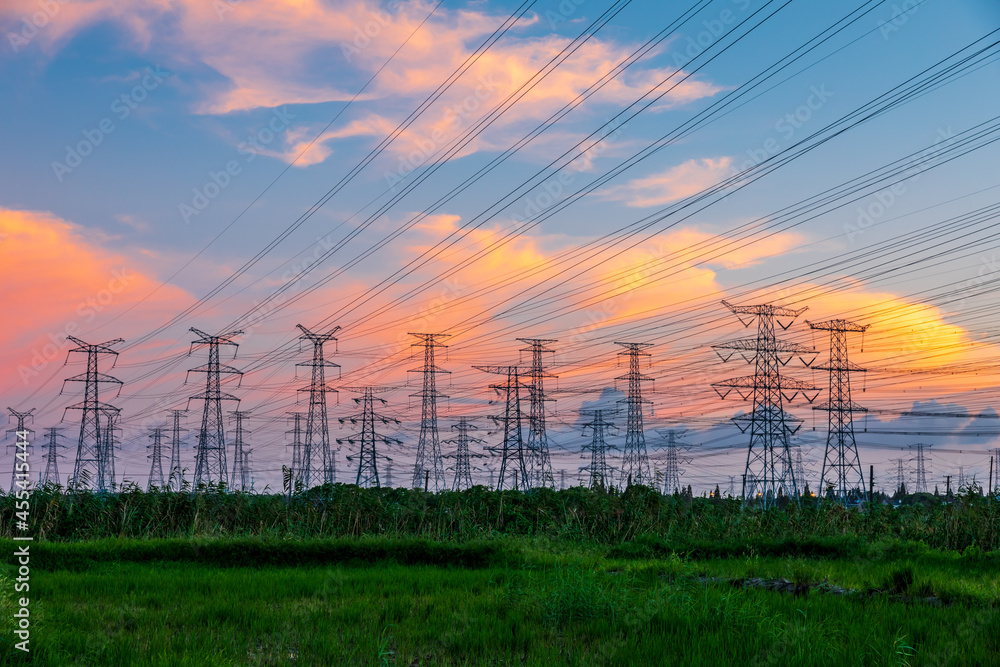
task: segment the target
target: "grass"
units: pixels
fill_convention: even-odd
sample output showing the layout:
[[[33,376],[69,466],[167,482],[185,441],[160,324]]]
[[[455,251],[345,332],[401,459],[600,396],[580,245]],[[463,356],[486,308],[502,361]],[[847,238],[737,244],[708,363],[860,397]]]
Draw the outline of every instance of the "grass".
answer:
[[[345,542],[313,541],[285,542],[290,553],[311,554],[285,565],[253,561],[254,555],[275,553],[272,540],[239,540],[240,559],[190,558],[191,540],[132,541],[33,545],[32,601],[34,665],[645,665],[660,664],[819,665],[989,665],[1000,652],[1000,598],[997,557],[972,550],[963,555],[893,541],[871,545],[854,557],[839,553],[808,555],[743,553],[720,557],[679,552],[623,557],[603,543],[562,543],[544,537],[500,539],[475,545],[473,552],[489,554],[485,559],[440,559],[465,545],[385,538],[362,540],[353,552]],[[797,595],[732,584],[753,576],[829,582],[859,592],[836,595],[813,589]],[[199,540],[200,553],[224,554],[228,540]],[[2,646],[0,660],[16,665],[18,657]],[[939,597],[934,604],[916,598],[915,592]]]

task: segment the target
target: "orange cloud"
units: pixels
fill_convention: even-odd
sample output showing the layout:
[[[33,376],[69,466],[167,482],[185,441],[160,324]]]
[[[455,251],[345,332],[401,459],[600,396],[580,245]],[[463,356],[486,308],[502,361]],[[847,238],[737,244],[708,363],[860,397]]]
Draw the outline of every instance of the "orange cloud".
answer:
[[[608,188],[598,194],[605,199],[622,202],[631,207],[645,207],[661,205],[688,197],[716,184],[731,173],[731,158],[724,157],[716,159],[692,159],[659,173],[633,180],[621,185]]]
[[[24,326],[5,327],[0,335],[0,368],[6,369],[7,375],[27,384],[40,376],[44,378],[65,359],[68,335],[88,339],[126,337],[128,333],[141,331],[153,314],[162,319],[162,311],[170,312],[189,303],[191,299],[184,291],[167,285],[143,302],[141,306],[116,323],[114,335],[100,329],[103,323],[145,299],[160,283],[141,271],[139,261],[100,249],[84,229],[46,212],[0,209],[0,280],[11,287],[4,298],[9,313],[20,313]]]

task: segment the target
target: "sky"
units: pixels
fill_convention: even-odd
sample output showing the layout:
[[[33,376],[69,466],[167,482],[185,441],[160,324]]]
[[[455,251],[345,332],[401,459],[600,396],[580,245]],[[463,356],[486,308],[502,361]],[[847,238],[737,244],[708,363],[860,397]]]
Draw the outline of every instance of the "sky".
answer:
[[[648,342],[646,436],[653,468],[663,467],[663,429],[684,430],[684,481],[703,491],[740,479],[748,441],[728,419],[753,407],[733,394],[721,399],[711,384],[750,373],[737,355],[724,363],[712,345],[753,334],[722,302],[808,308],[780,337],[817,349],[818,362],[796,359],[781,371],[823,389],[813,405],[799,398],[785,407],[803,423],[793,440],[815,485],[822,462],[827,413],[810,409],[826,400],[829,334],[808,325],[837,317],[870,326],[848,338],[854,402],[871,410],[854,414],[861,462],[875,467],[877,486],[894,487],[898,458],[911,475],[914,443],[931,444],[928,479],[943,486],[945,475],[985,478],[1000,435],[995,300],[998,272],[997,197],[1000,7],[988,0],[831,2],[723,0],[677,3],[577,0],[523,2],[252,0],[7,0],[0,9],[0,85],[4,99],[0,138],[0,249],[7,326],[0,346],[4,407],[35,411],[32,429],[62,426],[62,478],[72,470],[79,430],[80,383],[63,381],[86,370],[67,335],[92,343],[124,339],[99,367],[125,384],[102,395],[123,411],[118,475],[146,485],[149,429],[166,423],[166,410],[189,407],[183,464],[192,469],[203,377],[189,372],[208,358],[191,327],[214,335],[238,330],[236,356],[225,361],[245,374],[226,383],[247,417],[255,489],[280,488],[281,467],[291,461],[289,412],[307,410],[305,367],[311,352],[295,325],[322,332],[339,325],[330,411],[332,437],[347,439],[361,386],[392,387],[379,411],[402,422],[385,428],[403,443],[387,447],[397,480],[408,477],[419,432],[422,353],[412,332],[448,333],[437,359],[442,439],[459,416],[475,417],[485,443],[496,445],[494,376],[474,367],[528,363],[519,338],[550,339],[548,425],[555,469],[575,483],[590,437],[580,407],[619,407],[609,442],[624,443],[622,341]],[[353,481],[352,444],[337,451],[340,481]]]

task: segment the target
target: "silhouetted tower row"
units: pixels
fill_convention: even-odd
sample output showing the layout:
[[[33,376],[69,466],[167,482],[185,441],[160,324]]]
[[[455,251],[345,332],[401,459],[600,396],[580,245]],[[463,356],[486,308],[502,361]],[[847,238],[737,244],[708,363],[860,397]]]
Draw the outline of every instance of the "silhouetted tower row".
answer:
[[[927,445],[923,443],[917,443],[908,447],[916,452],[915,457],[910,460],[916,462],[914,492],[919,493],[928,493],[928,486],[926,476],[926,462],[928,458],[925,452],[925,447],[929,447],[932,445]]]
[[[503,415],[491,415],[490,419],[503,428],[503,443],[499,446],[487,447],[488,451],[500,454],[501,460],[495,490],[528,488],[531,480],[527,466],[528,455],[523,438],[522,422],[524,418],[520,406],[522,389],[529,389],[521,382],[518,366],[475,366],[478,370],[499,375],[506,375],[506,382],[502,384],[493,384],[489,386],[499,395],[504,395],[505,408]]]
[[[32,430],[26,427],[27,420],[33,420],[34,407],[26,411],[18,411],[8,407],[10,417],[16,418],[17,426],[13,429],[7,431],[14,434],[14,443],[8,447],[13,452],[10,491],[13,495],[18,490],[17,481],[17,473],[20,468],[19,464],[28,458],[33,448],[31,441]],[[27,443],[22,448],[21,443]],[[20,488],[25,488],[24,483]]]
[[[335,454],[331,448],[326,394],[338,391],[326,382],[326,369],[340,369],[339,365],[326,359],[324,355],[324,345],[331,341],[336,342],[335,333],[341,329],[337,326],[325,333],[314,333],[299,323],[297,327],[304,333],[299,339],[309,341],[313,348],[312,361],[296,364],[311,368],[311,383],[298,391],[309,391],[309,405],[304,436],[301,446],[298,464],[293,463],[294,479],[302,482],[305,488],[322,484],[335,484],[336,471]]]
[[[193,342],[189,354],[198,346],[207,345],[209,350],[209,360],[207,364],[188,371],[205,373],[206,379],[205,392],[190,396],[190,400],[203,400],[202,422],[197,442],[194,487],[214,483],[227,484],[227,460],[224,422],[223,418],[222,401],[226,400],[239,402],[238,398],[221,390],[223,375],[233,375],[242,376],[242,372],[220,362],[220,346],[227,345],[238,349],[238,344],[232,340],[235,336],[242,335],[243,331],[234,331],[219,335],[211,335],[194,328],[189,329],[200,337]],[[234,359],[237,352],[234,348]]]
[[[423,364],[420,368],[410,370],[422,374],[422,391],[411,395],[421,399],[421,423],[412,480],[412,488],[423,488],[426,482],[430,490],[437,492],[447,488],[441,454],[438,424],[437,398],[448,398],[436,389],[436,375],[440,373],[450,373],[435,364],[435,349],[447,347],[438,341],[450,334],[432,333],[408,333],[421,341],[413,345],[423,347]]]
[[[640,358],[652,356],[644,349],[652,346],[652,343],[615,342],[626,349],[618,353],[628,357],[628,373],[617,378],[628,382],[627,398],[618,401],[627,404],[627,420],[625,444],[622,458],[621,485],[638,484],[650,486],[655,484],[650,472],[643,422],[643,405],[653,402],[642,398],[641,382],[653,380],[640,372]]]
[[[361,446],[357,457],[358,469],[355,483],[362,487],[380,487],[378,464],[379,455],[376,448],[376,443],[391,444],[400,444],[401,440],[376,433],[375,422],[386,424],[399,424],[399,420],[377,414],[374,409],[374,403],[378,400],[383,405],[387,403],[384,399],[378,398],[374,394],[392,391],[396,387],[368,387],[347,388],[348,390],[362,394],[362,397],[353,399],[356,404],[362,405],[362,412],[356,415],[339,419],[340,424],[349,422],[353,425],[361,424],[361,431],[346,438],[337,438],[337,444],[347,443]]]
[[[474,443],[479,444],[484,443],[482,439],[471,436],[469,432],[477,429],[470,419],[464,417],[459,419],[458,424],[453,424],[452,428],[457,430],[457,437],[443,442],[456,445],[456,450],[454,454],[444,455],[444,458],[455,458],[455,465],[447,469],[454,471],[454,477],[451,489],[456,492],[473,487],[473,483],[471,473],[472,469],[471,458],[486,458],[481,454],[473,454],[470,450],[470,444]]]
[[[63,449],[65,447],[57,442],[63,429],[58,427],[49,427],[45,429],[47,442],[46,457],[46,464],[40,481],[40,485],[53,484],[57,485],[61,483],[61,478],[58,467],[58,459],[63,457],[58,452],[59,449]]]
[[[712,345],[725,363],[737,352],[750,364],[756,365],[754,375],[728,379],[712,385],[723,399],[734,389],[745,400],[753,400],[753,412],[732,418],[742,433],[751,432],[742,490],[743,501],[756,500],[766,507],[776,502],[781,496],[798,498],[798,490],[791,459],[789,436],[795,433],[801,425],[801,421],[783,410],[783,401],[791,402],[801,393],[811,404],[821,390],[811,384],[782,376],[778,370],[796,355],[808,367],[815,358],[816,352],[813,348],[777,339],[775,333],[775,322],[786,331],[805,308],[794,310],[769,304],[738,306],[722,301],[724,305],[747,327],[757,322],[757,336]],[[725,357],[720,350],[730,350]],[[810,399],[809,392],[815,392]]]
[[[246,446],[245,437],[249,433],[244,426],[244,419],[250,415],[251,411],[231,411],[232,420],[235,424],[234,453],[232,471],[230,478],[230,488],[245,492],[250,490],[249,450]]]
[[[171,441],[171,449],[170,460],[167,483],[169,488],[174,491],[181,491],[184,485],[183,474],[183,469],[181,459],[181,433],[188,430],[181,427],[181,419],[182,415],[186,414],[186,410],[175,409],[168,411],[172,418]]]
[[[530,352],[532,361],[529,371],[523,375],[530,377],[530,414],[527,447],[529,458],[526,462],[531,486],[552,488],[554,484],[546,427],[545,410],[545,401],[554,399],[546,399],[544,391],[544,378],[556,376],[545,372],[543,355],[555,352],[545,346],[558,341],[549,339],[517,338],[530,346],[521,350],[523,352]]]
[[[150,491],[155,487],[162,490],[166,488],[162,466],[162,441],[164,428],[160,427],[155,427],[150,430],[149,437],[153,442],[147,447],[152,450],[150,455],[147,457],[151,459],[151,466],[147,486],[147,492]]]
[[[583,425],[584,429],[590,428],[592,432],[592,438],[589,445],[583,445],[582,449],[590,452],[590,464],[579,469],[588,473],[587,487],[604,489],[612,486],[614,469],[608,462],[608,451],[617,448],[607,443],[605,435],[608,429],[614,428],[613,424],[604,419],[604,409],[595,409],[590,412],[592,416],[590,421]]]
[[[819,323],[807,322],[812,330],[830,331],[830,359],[826,364],[815,366],[816,370],[829,370],[829,393],[827,401],[812,408],[816,410],[823,410],[829,413],[828,432],[820,485],[820,492],[845,504],[862,501],[865,497],[865,483],[857,448],[853,426],[853,413],[867,410],[852,400],[850,382],[850,372],[863,372],[867,370],[848,360],[847,332],[864,332],[870,325],[862,325],[842,319],[833,319]]]
[[[113,490],[115,482],[114,467],[114,419],[120,410],[99,399],[99,385],[104,384],[117,384],[119,394],[123,382],[98,370],[98,355],[112,355],[117,359],[118,353],[111,347],[125,341],[116,339],[97,344],[89,344],[72,336],[66,337],[78,346],[68,351],[67,362],[71,353],[85,353],[87,357],[87,372],[68,378],[64,382],[84,382],[84,401],[68,406],[67,410],[80,410],[82,415],[73,474],[69,481],[70,488],[85,488],[92,485],[96,490],[103,491]]]

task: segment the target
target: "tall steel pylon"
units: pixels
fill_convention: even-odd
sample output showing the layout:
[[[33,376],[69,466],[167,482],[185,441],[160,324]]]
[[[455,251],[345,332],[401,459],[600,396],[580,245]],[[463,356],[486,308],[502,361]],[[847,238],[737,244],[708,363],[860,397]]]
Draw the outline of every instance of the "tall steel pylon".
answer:
[[[362,394],[362,398],[354,398],[354,403],[362,405],[362,412],[354,416],[338,419],[341,424],[349,422],[353,425],[361,423],[362,431],[345,438],[338,438],[336,443],[360,444],[360,450],[357,457],[358,469],[355,483],[361,487],[381,487],[378,470],[378,458],[387,458],[376,451],[376,443],[391,444],[401,444],[400,440],[377,433],[375,429],[375,421],[385,424],[400,424],[399,420],[380,415],[374,411],[374,404],[377,400],[383,405],[388,402],[374,395],[393,390],[397,387],[377,387],[369,386],[346,388],[350,391]]]
[[[546,427],[545,402],[553,400],[545,398],[544,387],[544,379],[548,377],[552,378],[557,376],[545,372],[543,355],[549,353],[554,354],[554,350],[548,349],[545,345],[559,341],[552,339],[517,338],[517,340],[528,344],[528,348],[522,348],[520,352],[530,352],[532,361],[530,369],[525,375],[530,377],[530,414],[527,447],[529,454],[527,465],[532,486],[554,488],[554,482]]]
[[[13,433],[15,437],[14,443],[8,447],[14,452],[12,464],[10,492],[15,493],[17,489],[17,473],[19,468],[18,464],[28,458],[33,448],[30,436],[34,431],[25,427],[28,419],[33,420],[34,408],[24,411],[18,411],[8,407],[9,415],[17,420],[17,425],[15,429],[8,430],[8,433]],[[28,442],[22,447],[18,444],[22,442]]]
[[[925,447],[929,447],[932,445],[927,445],[923,443],[917,443],[909,446],[910,449],[916,451],[915,458],[911,460],[916,462],[914,492],[919,493],[924,493],[928,492],[928,487],[926,477],[926,462],[928,458],[924,451]]]
[[[242,376],[242,372],[220,362],[220,346],[228,345],[238,349],[238,344],[232,340],[235,336],[242,335],[243,331],[233,331],[218,335],[211,335],[194,328],[189,329],[200,337],[192,343],[189,356],[196,346],[208,345],[209,350],[209,360],[207,364],[188,371],[205,373],[206,378],[205,392],[191,396],[189,400],[203,400],[202,422],[197,442],[194,484],[196,488],[213,483],[227,484],[227,464],[225,428],[222,412],[222,400],[239,401],[237,397],[221,391],[222,374]]]
[[[482,439],[471,436],[470,431],[478,429],[469,418],[463,417],[451,427],[457,430],[457,437],[443,442],[457,446],[454,454],[443,455],[443,458],[455,458],[455,465],[448,469],[454,470],[454,479],[451,489],[456,492],[473,487],[471,473],[471,458],[486,458],[483,454],[471,453],[469,446],[473,443],[480,444],[484,442]]]
[[[162,490],[166,488],[162,466],[162,442],[164,427],[155,427],[150,430],[149,437],[153,442],[147,447],[152,449],[152,453],[147,457],[151,459],[151,464],[147,487],[147,492],[151,491],[153,487]]]
[[[679,449],[688,449],[689,445],[679,441],[679,436],[684,433],[675,429],[667,429],[659,432],[664,440],[665,457],[664,462],[664,478],[662,492],[666,495],[678,494],[682,488],[681,476],[685,471],[679,466],[691,462],[690,458],[679,454]]]
[[[757,336],[712,345],[725,363],[737,352],[749,363],[755,365],[755,375],[729,379],[711,384],[723,399],[734,389],[745,400],[754,400],[752,413],[736,416],[733,420],[742,433],[750,432],[747,462],[743,478],[742,495],[744,502],[755,501],[766,507],[770,506],[783,496],[798,499],[799,494],[791,459],[789,437],[797,431],[802,421],[785,412],[782,401],[791,402],[801,393],[811,404],[821,390],[810,384],[780,375],[779,369],[796,356],[808,367],[815,360],[816,350],[810,347],[777,339],[775,335],[775,324],[786,330],[806,308],[795,310],[769,304],[738,306],[722,301],[747,328],[757,321]],[[719,350],[730,350],[725,357]],[[751,315],[746,321],[740,316]],[[781,319],[787,319],[789,324],[783,324]]]
[[[58,452],[59,449],[63,449],[65,447],[57,442],[63,429],[59,427],[49,427],[45,429],[47,442],[46,457],[46,464],[40,482],[41,487],[48,484],[53,484],[57,485],[61,484],[61,479],[58,467],[58,459],[63,457]]]
[[[385,488],[395,488],[395,483],[393,477],[393,471],[394,463],[391,459],[387,459],[385,466],[384,484]]]
[[[181,427],[181,419],[182,415],[186,414],[186,410],[175,409],[168,411],[172,418],[171,441],[171,451],[169,469],[167,482],[168,488],[174,491],[181,491],[184,485],[183,474],[183,466],[181,460],[181,433],[188,430]]]
[[[289,481],[292,490],[295,490],[300,483],[303,489],[305,485],[303,477],[300,473],[302,471],[303,427],[303,420],[304,414],[300,412],[287,412],[293,423],[293,429],[285,433],[292,436],[292,464],[290,469],[291,477]]]
[[[904,464],[906,463],[906,459],[902,458],[897,458],[895,459],[890,459],[890,462],[895,463],[897,467],[896,478],[896,490],[897,494],[901,490],[905,489],[905,477]]]
[[[582,450],[590,452],[590,464],[579,469],[586,472],[589,476],[587,484],[589,488],[596,488],[605,489],[612,486],[614,469],[608,462],[607,455],[608,451],[617,448],[607,443],[606,436],[607,429],[614,428],[613,423],[604,420],[604,409],[594,409],[586,412],[591,412],[591,420],[583,425],[584,429],[590,428],[592,432],[591,442],[582,446]]]
[[[530,477],[527,466],[528,457],[523,436],[522,422],[524,418],[520,406],[520,391],[529,388],[521,382],[519,368],[515,365],[511,366],[474,366],[479,370],[496,375],[506,375],[506,382],[502,384],[489,385],[498,395],[504,395],[505,410],[503,415],[491,415],[490,419],[496,424],[503,427],[503,443],[499,446],[487,447],[488,451],[501,454],[501,462],[495,489],[501,492],[505,487],[515,489],[530,488]]]
[[[435,349],[447,347],[437,340],[450,334],[432,333],[408,333],[422,341],[413,345],[423,347],[424,364],[419,368],[410,370],[422,373],[422,390],[412,396],[421,398],[421,423],[411,488],[422,488],[426,482],[431,490],[437,492],[447,488],[441,454],[438,425],[437,398],[448,398],[436,389],[436,374],[448,372],[435,364]]]
[[[628,392],[626,398],[618,401],[627,404],[627,416],[626,439],[622,457],[621,486],[632,484],[651,486],[655,483],[650,472],[643,421],[643,405],[653,402],[642,398],[641,382],[653,380],[640,372],[640,358],[652,356],[645,349],[652,346],[652,343],[616,342],[615,344],[626,348],[618,354],[628,357],[629,372],[615,379],[628,381]]]
[[[78,347],[68,350],[67,357],[74,352],[87,354],[87,372],[68,378],[63,382],[85,382],[84,400],[65,409],[81,410],[82,414],[74,471],[68,485],[75,490],[91,485],[99,492],[114,489],[113,415],[117,415],[118,409],[108,403],[99,400],[99,385],[103,383],[118,384],[119,393],[123,383],[116,378],[98,371],[98,357],[103,354],[117,357],[118,353],[111,347],[124,342],[121,338],[97,344],[89,344],[72,336],[67,336]]]
[[[867,495],[853,427],[853,413],[867,410],[852,400],[850,381],[850,372],[863,372],[867,370],[848,360],[847,332],[863,332],[871,325],[862,325],[843,319],[833,319],[816,323],[807,321],[811,329],[830,331],[830,359],[826,364],[815,366],[817,370],[829,370],[829,400],[812,409],[828,411],[828,434],[819,490],[823,495],[831,497],[844,504],[863,501]],[[832,485],[832,494],[828,491]]]
[[[331,449],[329,431],[326,394],[338,391],[326,382],[326,369],[339,369],[341,366],[324,358],[324,345],[328,342],[338,340],[333,336],[341,328],[337,326],[325,333],[314,333],[299,323],[297,327],[304,333],[299,339],[311,341],[313,348],[312,361],[296,364],[311,368],[311,381],[309,386],[299,390],[309,392],[309,408],[299,464],[294,473],[306,488],[320,484],[335,484],[336,471],[335,452]]]
[[[230,488],[247,493],[250,489],[249,451],[246,446],[245,438],[250,432],[244,428],[244,419],[250,415],[251,411],[230,411],[231,421],[235,423],[234,452],[234,457],[230,479]]]

